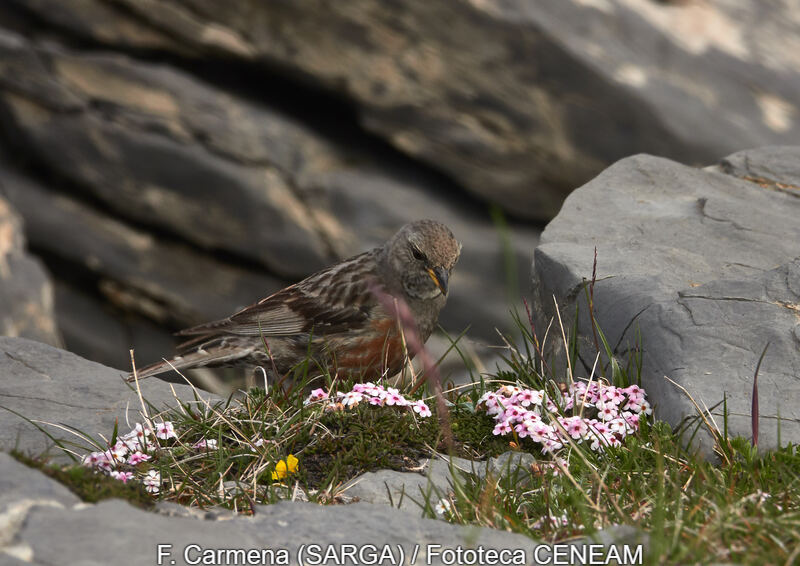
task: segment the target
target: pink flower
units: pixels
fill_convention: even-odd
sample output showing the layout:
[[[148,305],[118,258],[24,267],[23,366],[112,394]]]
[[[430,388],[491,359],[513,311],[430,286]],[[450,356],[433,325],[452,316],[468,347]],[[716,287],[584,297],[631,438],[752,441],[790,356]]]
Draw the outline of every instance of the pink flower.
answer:
[[[641,417],[650,407],[644,400],[644,391],[639,388],[619,388],[594,382],[590,383],[577,381],[568,390],[551,398],[547,398],[544,391],[505,386],[493,392],[486,392],[479,400],[477,405],[486,409],[486,413],[494,418],[495,423],[493,435],[504,435],[514,431],[519,438],[528,438],[541,444],[541,449],[544,454],[555,452],[563,448],[570,437],[576,440],[590,442],[592,450],[602,450],[604,446],[620,445],[624,437],[638,429]],[[577,415],[561,416],[565,410],[581,405],[597,409],[597,417],[590,420]],[[628,392],[642,397],[629,412],[627,406],[623,413],[620,408],[623,403],[632,404],[630,397],[625,397]],[[556,429],[554,418],[559,423]]]
[[[194,444],[193,447],[196,450],[215,450],[218,448],[217,444],[218,444],[216,439],[201,439]]]
[[[308,404],[314,402],[320,401],[326,399],[328,399],[329,395],[325,390],[321,388],[316,389],[312,390],[309,396],[303,404]]]
[[[504,420],[497,423],[494,428],[493,433],[495,435],[504,435],[512,431],[510,424]]]
[[[605,388],[602,395],[603,399],[617,406],[625,400],[625,396],[622,390],[612,386],[608,386],[610,387]]]
[[[140,449],[142,445],[140,444],[139,440],[135,435],[131,438],[120,437],[117,443],[122,445],[127,448],[128,452],[132,452],[136,451]]]
[[[588,431],[588,427],[584,419],[578,416],[577,416],[566,419],[564,425],[567,432],[573,439],[579,439],[584,437]]]
[[[522,422],[528,422],[532,423],[537,422],[541,422],[542,420],[538,414],[533,411],[526,411],[522,418]]]
[[[384,400],[386,405],[395,406],[405,406],[409,404],[409,403],[396,389],[392,388],[388,388],[386,396]]]
[[[114,456],[110,450],[107,450],[102,453],[104,458],[98,463],[97,467],[102,470],[109,473],[112,469],[115,462]]]
[[[425,402],[420,400],[413,404],[413,410],[417,413],[423,418],[430,417],[432,414],[431,410]]]
[[[478,401],[478,405],[482,403],[487,405],[492,404],[496,404],[497,400],[497,393],[490,391],[485,393]]]
[[[140,452],[134,452],[129,455],[128,460],[128,465],[135,466],[142,462],[150,461],[151,457],[150,455]]]
[[[176,438],[177,436],[175,433],[173,425],[171,421],[166,421],[161,423],[157,423],[155,426],[155,433],[158,439],[163,439]]]
[[[379,396],[385,391],[383,386],[377,385],[371,382],[365,382],[359,390],[362,394],[373,396]],[[355,386],[353,390],[356,390]]]
[[[161,477],[160,472],[155,470],[151,469],[143,479],[142,482],[149,493],[156,494],[160,491],[161,483]]]
[[[141,423],[136,423],[132,431],[120,437],[127,442],[134,442],[139,445],[142,445],[145,441],[145,437],[152,432],[148,429],[144,428]]]
[[[598,416],[601,420],[608,421],[617,417],[618,410],[617,406],[612,403],[602,401],[598,401],[596,405],[598,412]]]
[[[133,472],[118,471],[114,470],[114,471],[110,472],[110,476],[113,478],[123,482],[123,483],[127,483],[131,479],[133,478]]]
[[[514,422],[521,421],[525,411],[516,405],[513,405],[506,410],[503,417],[503,420],[508,420]]]
[[[630,397],[639,396],[644,396],[644,390],[637,385],[633,384],[622,390]]]
[[[539,421],[530,423],[527,427],[529,434],[534,441],[541,442],[555,435],[553,427],[544,423],[544,422]]]
[[[538,406],[542,404],[544,399],[544,392],[540,390],[523,390],[519,396],[520,403],[524,408],[532,404],[533,405]]]
[[[542,453],[545,454],[549,452],[553,452],[562,448],[563,444],[559,441],[548,438],[543,438],[541,442],[542,442]]]
[[[346,406],[353,407],[357,405],[363,400],[363,395],[360,393],[355,391],[351,391],[344,395],[342,399],[342,403]]]
[[[584,398],[587,405],[592,405],[600,399],[602,386],[598,386],[598,382],[593,382],[590,384],[585,384],[577,390],[577,397],[579,401],[583,402]]]
[[[640,415],[626,412],[622,414],[627,426],[628,433],[632,433],[639,429],[639,425]]]
[[[575,381],[569,388],[568,393],[572,396],[579,396],[583,395],[587,388],[586,382],[580,381]]]
[[[607,445],[607,441],[604,436],[601,435],[593,438],[590,444],[590,450],[602,452],[603,450],[603,446]]]
[[[116,461],[124,461],[125,457],[129,451],[127,444],[122,440],[120,438],[110,450],[111,454]]]
[[[626,429],[627,429],[625,420],[622,418],[615,418],[607,422],[609,431],[613,433],[617,433],[622,435],[626,435]]]
[[[106,456],[104,452],[93,452],[81,458],[83,465],[87,467],[98,468],[102,465],[108,463]]]

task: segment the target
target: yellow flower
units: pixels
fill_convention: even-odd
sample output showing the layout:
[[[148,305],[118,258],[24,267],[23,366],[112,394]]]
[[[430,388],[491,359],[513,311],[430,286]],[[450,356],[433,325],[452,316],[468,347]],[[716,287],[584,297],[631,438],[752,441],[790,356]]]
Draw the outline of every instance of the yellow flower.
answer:
[[[281,460],[275,465],[275,470],[272,474],[272,480],[279,480],[284,479],[287,475],[294,474],[297,470],[299,461],[295,456],[290,454],[285,460]]]

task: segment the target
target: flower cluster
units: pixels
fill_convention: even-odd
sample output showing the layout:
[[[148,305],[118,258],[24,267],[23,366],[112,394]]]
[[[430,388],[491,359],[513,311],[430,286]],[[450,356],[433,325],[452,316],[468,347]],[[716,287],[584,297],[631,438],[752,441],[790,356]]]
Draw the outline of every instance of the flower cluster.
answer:
[[[483,409],[496,420],[493,435],[505,435],[513,432],[519,438],[528,438],[541,445],[542,453],[553,453],[569,443],[568,436],[578,443],[586,441],[592,450],[601,451],[607,446],[619,446],[624,438],[638,429],[641,416],[651,414],[652,410],[645,398],[645,391],[636,385],[620,388],[595,382],[588,383],[579,381],[564,389],[559,396],[553,398],[547,395],[544,390],[534,390],[511,386],[504,386],[497,390],[488,392],[479,399],[478,407]]]
[[[395,388],[375,384],[371,382],[355,384],[350,392],[346,393],[339,391],[335,395],[331,395],[321,388],[313,390],[304,403],[308,404],[314,402],[329,401],[328,407],[332,410],[357,406],[362,402],[370,405],[383,406],[406,407],[411,409],[421,417],[430,417],[432,413],[427,404],[421,400],[417,401],[409,400]]]
[[[106,474],[125,483],[137,477],[144,484],[147,491],[154,494],[159,493],[161,486],[160,474],[155,470],[145,470],[137,475],[138,466],[152,459],[151,452],[155,442],[154,438],[167,440],[176,436],[172,423],[168,421],[159,423],[154,423],[154,427],[137,423],[129,433],[119,436],[115,444],[104,451],[93,452],[84,456],[81,463],[86,466]]]
[[[105,474],[124,483],[136,479],[140,481],[148,492],[155,494],[160,493],[162,482],[160,472],[155,469],[148,469],[141,465],[153,459],[153,450],[157,445],[158,440],[166,440],[177,438],[173,423],[169,421],[154,423],[152,427],[146,424],[137,423],[129,433],[119,436],[114,445],[103,451],[96,451],[82,457],[82,464]],[[195,450],[211,450],[216,449],[217,441],[212,439],[203,439],[192,445]]]

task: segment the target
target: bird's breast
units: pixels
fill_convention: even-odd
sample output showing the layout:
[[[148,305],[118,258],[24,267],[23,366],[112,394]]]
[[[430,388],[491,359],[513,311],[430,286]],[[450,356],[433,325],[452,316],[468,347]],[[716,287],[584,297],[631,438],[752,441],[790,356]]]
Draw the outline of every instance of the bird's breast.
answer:
[[[328,346],[336,369],[357,377],[362,377],[366,379],[376,379],[382,376],[390,376],[401,370],[406,358],[406,350],[403,344],[403,340],[398,330],[396,321],[389,318],[372,320],[361,332],[333,340]]]

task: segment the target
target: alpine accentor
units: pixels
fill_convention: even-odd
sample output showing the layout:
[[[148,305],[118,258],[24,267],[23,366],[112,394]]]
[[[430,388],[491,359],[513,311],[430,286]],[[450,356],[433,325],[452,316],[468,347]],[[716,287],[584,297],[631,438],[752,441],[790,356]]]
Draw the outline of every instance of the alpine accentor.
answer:
[[[427,340],[437,323],[439,313],[445,304],[450,274],[460,255],[461,246],[446,225],[430,220],[422,220],[405,225],[384,245],[345,260],[271,295],[225,319],[182,330],[178,335],[192,337],[178,347],[178,355],[169,362],[161,361],[138,370],[137,377],[143,378],[169,371],[218,366],[263,367],[267,372],[285,375],[309,357],[332,371],[367,379],[393,375],[401,370],[407,356],[395,314],[387,311],[378,295],[388,295],[406,303],[415,320],[419,339],[423,342]]]

